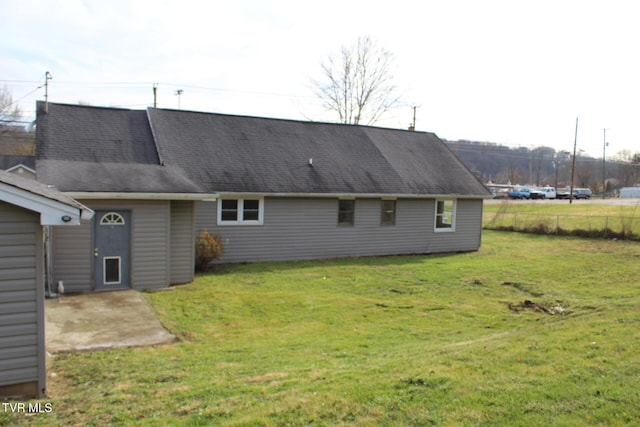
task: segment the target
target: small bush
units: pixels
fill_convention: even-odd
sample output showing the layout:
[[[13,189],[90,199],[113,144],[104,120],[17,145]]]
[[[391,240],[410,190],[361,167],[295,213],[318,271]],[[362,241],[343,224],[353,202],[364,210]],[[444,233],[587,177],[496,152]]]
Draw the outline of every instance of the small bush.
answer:
[[[214,260],[220,257],[223,253],[223,245],[219,234],[212,235],[203,229],[200,232],[197,239],[196,245],[195,268],[197,272],[207,271],[210,263]]]

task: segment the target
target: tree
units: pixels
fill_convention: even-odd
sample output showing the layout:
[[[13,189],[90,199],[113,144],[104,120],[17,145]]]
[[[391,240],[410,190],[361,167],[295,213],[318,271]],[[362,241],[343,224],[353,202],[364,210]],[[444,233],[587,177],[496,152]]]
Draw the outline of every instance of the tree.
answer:
[[[31,133],[27,133],[25,127],[19,122],[22,116],[22,110],[14,103],[10,90],[5,86],[0,89],[0,155],[34,155],[35,146],[34,141],[35,134]]]
[[[22,112],[20,108],[16,105],[14,103],[12,95],[9,89],[5,85],[0,91],[0,126],[4,127],[8,126],[12,122],[18,121],[22,117]]]
[[[400,99],[396,92],[396,86],[392,83],[393,77],[392,68],[394,56],[391,52],[383,48],[376,46],[368,36],[358,38],[355,44],[350,47],[342,47],[339,56],[329,56],[328,61],[321,64],[323,75],[323,80],[312,80],[312,85],[315,93],[321,99],[328,110],[337,112],[340,123],[353,124],[372,124],[379,120],[385,113],[398,104]]]

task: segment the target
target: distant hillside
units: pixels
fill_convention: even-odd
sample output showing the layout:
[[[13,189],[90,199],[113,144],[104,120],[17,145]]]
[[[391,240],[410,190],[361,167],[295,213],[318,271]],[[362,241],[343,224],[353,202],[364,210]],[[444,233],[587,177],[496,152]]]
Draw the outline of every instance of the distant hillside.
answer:
[[[524,147],[514,148],[493,143],[468,141],[469,140],[448,141],[444,141],[467,167],[474,172],[479,179],[485,182],[542,186],[546,185],[562,187],[569,185],[571,181],[572,154],[566,151],[557,151],[550,147],[536,147],[532,149]],[[640,182],[640,166],[637,161],[639,157],[637,154],[633,157],[636,161],[606,161],[606,172],[607,192],[625,186],[630,186]],[[603,179],[602,170],[602,159],[585,156],[577,156],[574,177],[574,186],[591,188],[595,192],[601,192]]]
[[[0,155],[19,155],[24,156],[35,155],[35,133],[29,133],[22,130],[5,129],[0,129]]]

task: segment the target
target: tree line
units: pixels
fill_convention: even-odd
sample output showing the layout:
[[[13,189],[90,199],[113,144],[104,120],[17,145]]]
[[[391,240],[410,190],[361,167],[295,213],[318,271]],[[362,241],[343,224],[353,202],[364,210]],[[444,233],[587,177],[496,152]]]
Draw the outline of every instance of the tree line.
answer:
[[[484,183],[490,182],[498,184],[526,185],[564,187],[570,186],[573,154],[567,151],[558,151],[551,147],[541,146],[533,148],[521,147],[516,148],[498,144],[465,140],[449,141],[445,140],[448,146],[473,173]],[[604,163],[604,172],[602,158],[596,158],[580,153],[576,155],[574,174],[574,186],[589,188],[595,193],[602,193],[604,184],[604,191],[608,193],[614,192],[620,188],[640,184],[640,152],[633,153],[626,149]]]

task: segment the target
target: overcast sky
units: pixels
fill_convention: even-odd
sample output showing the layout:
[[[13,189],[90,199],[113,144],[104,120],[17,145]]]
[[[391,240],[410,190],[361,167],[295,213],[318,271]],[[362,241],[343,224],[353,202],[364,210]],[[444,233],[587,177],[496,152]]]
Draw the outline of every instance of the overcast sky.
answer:
[[[404,103],[376,125],[404,129],[412,122],[412,106],[417,106],[416,130],[430,131],[450,140],[465,139],[528,147],[544,145],[572,151],[576,116],[579,120],[578,148],[601,158],[603,146],[603,129],[607,127],[607,157],[625,149],[640,151],[640,115],[639,4],[632,0],[561,0],[509,1],[487,0],[359,1],[339,0],[307,1],[79,0],[0,0],[0,85],[6,85],[27,116],[33,116],[36,99],[44,99],[44,72],[49,71],[53,78],[49,83],[49,101],[142,109],[153,104],[153,83],[158,83],[158,107],[191,110],[317,121],[335,121],[335,115],[324,110],[310,87],[310,78],[320,77],[320,62],[365,34],[395,55],[395,82],[403,94]]]

